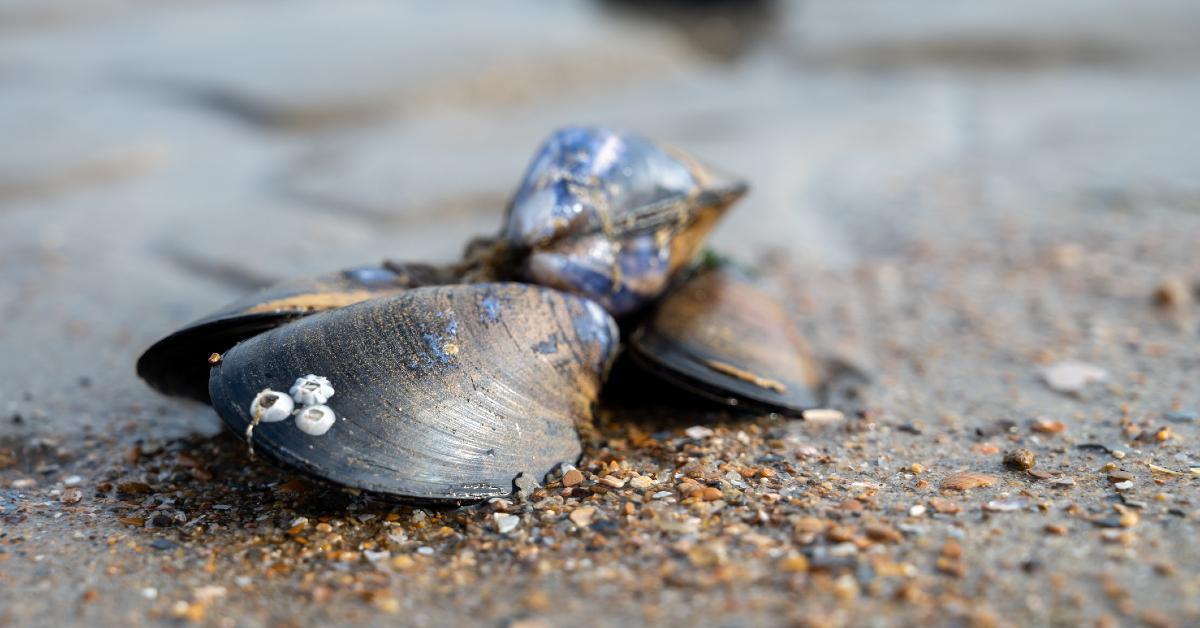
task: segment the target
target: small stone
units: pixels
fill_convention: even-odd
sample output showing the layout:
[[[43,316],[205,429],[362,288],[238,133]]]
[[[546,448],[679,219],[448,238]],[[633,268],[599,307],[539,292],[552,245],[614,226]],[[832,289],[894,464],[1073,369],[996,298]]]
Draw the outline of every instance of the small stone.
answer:
[[[1067,393],[1079,393],[1091,384],[1105,381],[1108,376],[1108,372],[1099,367],[1079,361],[1064,361],[1042,369],[1042,375],[1043,379],[1049,387],[1058,392]]]
[[[713,430],[707,427],[701,426],[693,426],[685,429],[685,434],[690,438],[698,440],[710,437],[714,434]]]
[[[1126,452],[1119,450],[1113,450],[1109,453],[1111,453],[1112,457],[1119,460],[1126,458]]]
[[[523,502],[527,501],[534,491],[540,487],[540,485],[533,476],[524,472],[517,474],[513,481],[513,485],[514,491],[513,495],[518,502]]]
[[[863,529],[868,538],[879,542],[900,543],[903,539],[903,535],[897,530],[891,526],[883,523],[867,523]]]
[[[82,478],[77,475],[73,475],[66,477],[63,481],[64,485],[69,487],[77,486],[82,483]]]
[[[612,476],[603,476],[598,481],[599,483],[612,488],[620,488],[624,487],[626,480]]]
[[[81,501],[83,496],[82,491],[76,487],[65,488],[59,498],[60,502],[65,505],[72,505]]]
[[[1023,500],[992,500],[983,505],[983,509],[989,512],[1014,512],[1022,510],[1027,506],[1027,502]]]
[[[137,482],[131,481],[117,484],[118,493],[129,495],[142,495],[150,492],[150,486],[143,482]]]
[[[1185,282],[1177,277],[1170,277],[1163,280],[1155,290],[1153,295],[1155,303],[1160,307],[1166,309],[1172,309],[1182,307],[1191,301],[1191,292]]]
[[[521,520],[519,516],[505,513],[494,513],[493,516],[497,531],[502,534],[506,534],[516,529]]]
[[[1130,472],[1119,470],[1115,470],[1108,473],[1108,480],[1113,483],[1118,483],[1126,481],[1133,480],[1135,476]]]
[[[632,478],[629,483],[632,488],[639,490],[646,490],[650,488],[654,485],[654,479],[645,475]]]
[[[1044,530],[1049,534],[1061,536],[1067,534],[1068,529],[1065,525],[1056,523],[1051,523],[1045,525]]]
[[[1036,464],[1036,456],[1031,450],[1023,448],[1009,450],[1004,456],[1003,461],[1005,465],[1015,469],[1024,470],[1031,470]]]
[[[583,474],[577,469],[573,468],[564,473],[562,480],[562,485],[565,487],[571,487],[580,484],[583,480]]]
[[[1060,421],[1052,421],[1045,419],[1038,419],[1030,426],[1033,431],[1045,434],[1057,434],[1065,431],[1066,427],[1064,423]]]
[[[167,551],[175,549],[178,545],[169,539],[159,538],[151,542],[150,546],[155,549],[162,551]]]
[[[911,473],[918,475],[923,473],[926,471],[926,467],[920,463],[912,463],[910,466]]]
[[[596,512],[595,508],[589,507],[581,507],[571,512],[569,516],[570,520],[579,528],[585,528],[590,525]]]
[[[714,487],[704,487],[700,492],[700,498],[704,501],[716,501],[722,499],[723,495],[721,491]]]
[[[1133,489],[1134,483],[1131,481],[1124,481],[1122,482],[1118,482],[1114,484],[1114,488],[1121,491]]]
[[[942,514],[956,514],[961,512],[961,507],[958,503],[942,498],[934,497],[929,500],[929,505],[936,512]]]
[[[820,424],[824,424],[838,422],[844,420],[844,414],[838,410],[832,409],[812,409],[804,410],[801,414],[804,421]]]
[[[975,472],[967,471],[953,474],[945,478],[940,487],[945,490],[963,491],[975,488],[994,486],[997,482],[997,478],[986,474]]]
[[[926,506],[918,504],[911,507],[908,512],[909,516],[914,517],[920,517],[926,514],[927,510]]]
[[[800,554],[795,554],[790,556],[786,557],[779,561],[778,567],[780,571],[787,573],[802,573],[807,571],[809,566],[808,558]]]

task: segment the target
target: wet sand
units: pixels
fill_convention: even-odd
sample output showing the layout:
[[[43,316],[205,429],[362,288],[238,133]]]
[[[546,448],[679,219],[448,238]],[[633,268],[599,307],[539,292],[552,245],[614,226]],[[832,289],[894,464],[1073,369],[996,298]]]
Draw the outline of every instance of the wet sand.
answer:
[[[0,9],[0,306],[3,312],[0,411],[0,625],[205,623],[238,626],[385,621],[419,625],[813,624],[1190,625],[1200,621],[1199,468],[1200,156],[1196,149],[1200,12],[1187,2],[1022,4],[1014,10],[810,2],[748,23],[745,42],[721,24],[686,28],[612,7],[524,8],[489,17],[372,5],[113,4],[17,3]],[[717,232],[713,246],[759,268],[821,356],[865,373],[837,396],[843,418],[823,423],[731,414],[636,386],[638,378],[618,371],[576,479],[553,479],[529,498],[443,511],[392,505],[320,486],[250,458],[207,406],[158,397],[132,373],[137,353],[166,332],[271,280],[384,259],[451,260],[470,236],[496,230],[500,210],[542,135],[564,122],[607,122],[675,143],[751,181],[754,191]],[[1051,388],[1046,370],[1075,362],[1104,371],[1105,378],[1072,391]],[[454,18],[462,36],[446,38],[436,26]]]

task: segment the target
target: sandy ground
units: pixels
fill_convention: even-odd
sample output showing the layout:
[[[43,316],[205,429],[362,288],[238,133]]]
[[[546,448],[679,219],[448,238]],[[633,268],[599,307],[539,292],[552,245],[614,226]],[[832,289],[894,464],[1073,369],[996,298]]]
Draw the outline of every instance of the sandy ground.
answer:
[[[940,3],[834,2],[770,5],[746,20],[677,23],[610,5],[520,5],[502,13],[385,3],[0,2],[0,348],[0,625],[208,623],[235,626],[355,623],[538,625],[700,624],[1193,625],[1200,623],[1200,474],[1200,337],[1200,151],[1199,11],[1193,2],[1023,2],[993,9]],[[450,260],[469,236],[491,231],[533,148],[551,127],[581,120],[643,130],[749,178],[755,191],[715,234],[715,246],[761,268],[820,354],[866,374],[835,399],[845,418],[825,425],[766,416],[732,416],[637,385],[638,376],[618,371],[578,478],[554,479],[529,498],[443,512],[392,505],[312,484],[248,458],[207,406],[159,397],[133,376],[133,360],[153,339],[262,283],[384,258]],[[1107,376],[1071,392],[1048,386],[1045,372],[1074,360]],[[1005,454],[1021,448],[1037,458],[1031,472],[1004,465]]]

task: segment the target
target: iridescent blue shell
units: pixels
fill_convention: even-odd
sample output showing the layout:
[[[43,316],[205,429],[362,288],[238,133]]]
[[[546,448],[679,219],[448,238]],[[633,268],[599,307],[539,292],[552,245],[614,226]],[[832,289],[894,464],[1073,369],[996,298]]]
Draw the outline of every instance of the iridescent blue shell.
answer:
[[[508,209],[503,235],[522,256],[519,272],[526,280],[587,296],[618,316],[631,313],[657,298],[668,285],[672,276],[694,257],[704,239],[724,210],[745,192],[745,183],[720,181],[691,157],[659,146],[643,136],[599,127],[567,127],[552,134],[538,151]]]

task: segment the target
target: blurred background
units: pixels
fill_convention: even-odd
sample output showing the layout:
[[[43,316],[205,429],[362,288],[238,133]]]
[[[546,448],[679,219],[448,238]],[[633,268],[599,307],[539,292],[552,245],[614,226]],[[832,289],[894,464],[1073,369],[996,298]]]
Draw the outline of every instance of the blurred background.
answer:
[[[854,269],[858,263],[940,243],[990,242],[1004,229],[1067,231],[1143,210],[1196,212],[1200,195],[1197,108],[1200,98],[1200,5],[1191,0],[968,3],[941,1],[550,2],[483,3],[2,0],[0,10],[0,339],[9,359],[0,361],[0,410],[25,417],[13,431],[37,433],[108,424],[156,409],[166,430],[217,426],[208,409],[162,400],[132,377],[133,359],[152,340],[252,288],[282,278],[390,258],[439,261],[455,258],[468,237],[496,230],[500,212],[538,143],[551,129],[566,123],[598,123],[633,129],[685,148],[752,183],[753,193],[716,232],[715,246],[752,262],[780,261],[798,277],[814,269]]]

